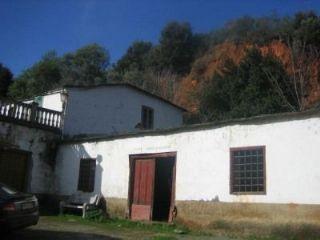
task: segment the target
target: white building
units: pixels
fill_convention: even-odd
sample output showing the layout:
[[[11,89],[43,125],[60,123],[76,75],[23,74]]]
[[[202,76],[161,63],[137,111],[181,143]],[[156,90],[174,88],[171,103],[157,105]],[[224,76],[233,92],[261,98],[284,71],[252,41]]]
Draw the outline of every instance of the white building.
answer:
[[[181,126],[183,122],[183,115],[184,109],[166,100],[134,86],[129,84],[108,84],[104,85],[88,87],[84,86],[67,86],[61,89],[54,91],[48,93],[35,99],[39,106],[44,108],[64,112],[64,118],[62,130],[63,135],[71,136],[85,134],[110,134],[114,135],[132,132],[136,132],[142,129],[155,129],[172,128]]]
[[[175,129],[123,135],[116,137],[105,136],[77,138],[61,143],[56,160],[56,192],[61,195],[69,195],[79,192],[102,192],[107,199],[128,202],[127,209],[132,219],[167,219],[178,201],[196,200],[231,202],[320,204],[320,196],[318,192],[320,185],[320,114],[318,109],[310,112],[272,115],[219,123],[213,123],[193,125]],[[85,178],[78,173],[84,171],[87,165],[87,175],[91,175],[94,181]]]
[[[27,176],[29,190],[38,194],[49,194],[61,197],[76,194],[90,194],[102,193],[109,207],[116,201],[116,209],[121,202],[124,210],[132,219],[157,220],[171,220],[175,206],[184,201],[207,201],[290,204],[320,204],[320,195],[318,191],[320,184],[320,110],[315,109],[304,112],[278,114],[221,122],[182,126],[182,109],[164,100],[129,85],[114,84],[99,88],[77,87],[67,87],[62,90],[43,96],[41,106],[63,111],[64,116],[62,132],[58,141],[56,136],[36,129],[30,130],[14,126],[15,122],[8,124],[0,124],[1,139],[24,150],[24,157],[30,151],[29,164],[25,167],[32,176]],[[6,116],[0,116],[10,119],[14,116],[23,116],[27,119],[36,119],[25,126],[32,127],[34,123],[40,124],[42,128],[56,126],[47,116],[55,116],[56,112],[48,111],[40,116],[46,116],[45,120],[36,118],[37,114],[15,114],[19,108],[8,109],[8,104],[4,106]],[[6,174],[11,180],[9,172],[10,168],[15,169],[8,157],[0,151],[0,166],[7,166]],[[56,147],[55,160],[49,161],[47,155]],[[29,106],[23,104],[24,112],[30,113]],[[150,131],[140,131],[141,127]],[[43,173],[37,174],[40,170],[44,169]],[[52,138],[56,144],[51,145]]]

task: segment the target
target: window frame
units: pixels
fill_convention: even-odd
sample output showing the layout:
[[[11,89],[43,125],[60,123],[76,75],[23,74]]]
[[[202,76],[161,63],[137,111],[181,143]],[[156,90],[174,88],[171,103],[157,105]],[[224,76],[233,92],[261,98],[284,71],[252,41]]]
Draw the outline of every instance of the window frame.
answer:
[[[90,193],[94,192],[95,188],[96,169],[96,158],[81,158],[79,163],[78,180],[77,191],[85,192]],[[81,161],[84,160],[95,162],[94,163],[94,169],[93,184],[94,185],[90,186],[91,169],[89,168],[89,181],[88,186],[89,187],[85,188],[80,184],[81,170]],[[88,166],[90,167],[91,165]]]
[[[230,169],[229,174],[230,172],[229,186],[230,194],[233,195],[266,195],[267,193],[267,184],[266,177],[267,179],[266,170],[266,147],[265,145],[262,145],[258,146],[254,146],[240,147],[236,147],[230,148],[230,159],[229,163],[230,165]],[[233,179],[234,181],[233,174],[233,152],[238,151],[255,150],[258,149],[262,149],[263,161],[262,160],[263,166],[263,183],[264,189],[263,191],[249,192],[237,192],[233,191]]]
[[[142,105],[141,110],[141,127],[142,125],[143,129],[147,129],[147,130],[155,128],[154,127],[154,110],[153,108],[148,106]],[[150,112],[148,111],[152,112],[151,125],[150,127],[146,127],[144,124],[144,113],[146,112]],[[146,115],[150,117],[150,114],[148,114]],[[149,122],[148,118],[147,121],[148,122]]]

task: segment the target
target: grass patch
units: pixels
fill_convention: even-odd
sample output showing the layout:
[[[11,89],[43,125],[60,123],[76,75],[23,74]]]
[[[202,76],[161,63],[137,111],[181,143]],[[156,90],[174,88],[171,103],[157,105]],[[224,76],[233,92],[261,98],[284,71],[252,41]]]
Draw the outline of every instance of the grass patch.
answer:
[[[185,227],[178,224],[172,224],[153,222],[148,222],[132,221],[125,219],[114,218],[110,219],[101,216],[93,218],[84,219],[79,216],[71,215],[58,215],[60,216],[50,217],[50,218],[56,221],[69,222],[75,222],[98,227],[101,228],[105,228],[111,230],[117,229],[118,230],[131,230],[147,232],[177,234],[176,232],[177,230],[182,231],[187,234],[190,230]],[[158,236],[161,237],[163,236]]]
[[[272,235],[278,236],[282,239],[291,240],[302,240],[306,239],[311,240],[316,240],[320,239],[320,230],[319,226],[308,224],[284,224],[286,225],[275,226],[272,232]]]
[[[150,239],[152,240],[177,240],[177,238],[172,236],[155,236]]]
[[[50,220],[66,223],[78,223],[115,233],[121,234],[125,233],[129,236],[133,235],[138,237],[136,239],[166,240],[189,239],[208,239],[214,236],[224,236],[231,239],[260,240],[320,240],[320,230],[319,225],[306,224],[294,222],[289,222],[280,224],[278,223],[255,221],[249,221],[246,219],[239,222],[239,219],[233,220],[227,220],[222,218],[218,219],[214,219],[205,226],[194,228],[188,228],[186,225],[179,223],[170,224],[157,222],[146,222],[132,221],[125,219],[115,218],[109,219],[102,216],[95,217],[88,219],[83,219],[79,216],[71,215],[63,215],[61,216],[49,216]],[[143,239],[139,237],[143,235]]]
[[[226,203],[206,201],[184,201],[177,204],[179,213],[177,222],[185,225],[193,231],[197,230],[203,232],[234,237],[253,240],[258,239],[269,240],[320,240],[320,205],[277,204],[234,203]]]
[[[223,220],[219,219],[221,220],[215,220],[211,222],[208,226],[209,228],[218,229],[222,229],[226,230],[231,229],[232,226],[227,221]]]
[[[125,218],[126,216],[127,203],[127,199],[111,198],[107,198],[106,200],[106,204],[108,215],[112,218]]]

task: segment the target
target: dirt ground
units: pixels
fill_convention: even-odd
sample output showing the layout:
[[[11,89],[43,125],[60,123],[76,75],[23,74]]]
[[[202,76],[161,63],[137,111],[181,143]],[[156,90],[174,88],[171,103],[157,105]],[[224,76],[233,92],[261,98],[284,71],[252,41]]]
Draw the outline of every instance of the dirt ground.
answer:
[[[121,238],[116,238],[109,234],[98,230],[93,227],[92,226],[88,227],[82,224],[51,221],[49,217],[41,217],[39,223],[35,226],[30,227],[22,230],[15,231],[7,235],[5,239],[8,240],[38,240],[36,239],[43,240],[71,240],[73,239],[78,240],[82,240],[86,239],[91,240],[95,239],[100,240],[106,240],[119,239]]]
[[[232,240],[224,237],[198,236],[171,234],[164,234],[153,232],[144,231],[132,229],[103,229],[93,224],[89,225],[75,221],[57,221],[53,220],[49,217],[41,217],[38,225],[14,232],[5,236],[4,239],[7,240],[73,240],[103,240],[124,239],[169,240],[181,240],[179,239],[187,240],[191,239],[218,240]]]

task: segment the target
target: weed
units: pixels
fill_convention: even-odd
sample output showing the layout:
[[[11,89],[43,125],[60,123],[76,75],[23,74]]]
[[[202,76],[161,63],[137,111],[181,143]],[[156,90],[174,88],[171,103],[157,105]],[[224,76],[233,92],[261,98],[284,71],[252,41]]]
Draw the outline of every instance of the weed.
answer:
[[[227,230],[231,228],[230,223],[227,222],[227,221],[219,219],[220,220],[216,220],[212,222],[208,225],[209,228],[220,229],[222,229]]]
[[[278,236],[282,239],[287,240],[319,240],[320,238],[320,230],[319,226],[317,226],[309,224],[283,224],[285,225],[280,225],[275,227],[272,231],[272,235],[277,236]]]
[[[147,233],[155,240],[168,239],[180,239],[180,233],[187,234],[190,239],[194,236],[208,236],[217,235],[228,236],[250,240],[320,240],[320,224],[319,217],[315,214],[320,212],[320,206],[306,206],[290,204],[289,205],[261,204],[238,204],[203,202],[189,202],[187,203],[179,203],[178,207],[180,211],[178,217],[173,224],[154,222],[144,222],[132,221],[121,218],[105,218],[102,216],[96,216],[89,219],[83,219],[79,216],[66,215],[57,217],[52,217],[59,221],[71,221],[82,222],[87,225],[93,225],[102,229],[114,231],[123,231]]]
[[[152,240],[177,240],[177,238],[172,236],[155,236],[150,239]]]
[[[214,234],[230,235],[238,237],[247,237],[251,236],[251,239],[289,240],[312,239],[310,240],[320,239],[320,205],[280,204],[266,204],[244,203],[225,203],[210,201],[184,201],[177,203],[179,214],[177,220],[178,223],[188,226],[193,231],[208,232]]]

